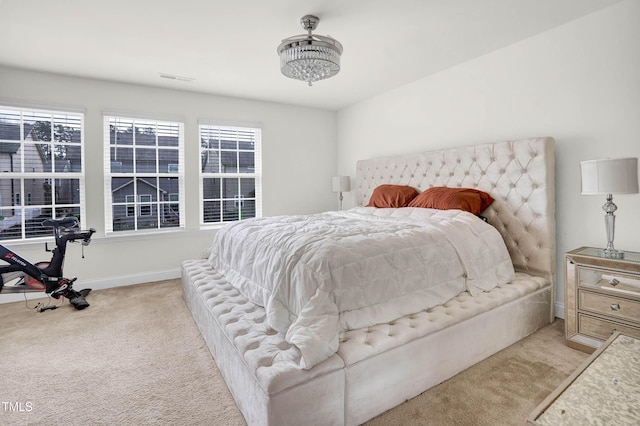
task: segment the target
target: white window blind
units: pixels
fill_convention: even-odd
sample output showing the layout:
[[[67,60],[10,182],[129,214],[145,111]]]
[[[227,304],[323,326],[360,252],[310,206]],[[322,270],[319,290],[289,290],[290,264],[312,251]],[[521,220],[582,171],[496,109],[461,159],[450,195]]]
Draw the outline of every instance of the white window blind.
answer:
[[[15,239],[21,240],[51,235],[51,229],[40,226],[45,219],[74,216],[83,224],[85,215],[84,158],[84,115],[80,113],[42,109],[0,106],[0,191],[0,240]]]
[[[105,204],[111,208],[105,209],[105,228],[107,233],[126,231],[153,230],[184,227],[184,123],[113,116],[104,116]]]
[[[223,126],[211,124],[200,124],[200,197],[202,201],[200,210],[201,226],[216,224],[261,216],[262,196],[261,151],[261,129],[257,127]]]

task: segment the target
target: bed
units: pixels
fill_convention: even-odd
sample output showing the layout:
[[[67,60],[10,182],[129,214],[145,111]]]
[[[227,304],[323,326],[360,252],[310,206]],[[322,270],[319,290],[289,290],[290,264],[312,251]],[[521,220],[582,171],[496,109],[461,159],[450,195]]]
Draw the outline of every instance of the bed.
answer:
[[[482,213],[489,225],[467,212],[428,212],[439,221],[452,220],[501,238],[513,272],[490,273],[498,281],[486,289],[469,287],[451,278],[450,284],[455,294],[427,307],[410,306],[409,310],[382,309],[384,316],[344,316],[334,293],[320,304],[287,305],[291,319],[272,308],[296,292],[305,292],[299,288],[281,290],[280,283],[265,291],[261,285],[251,287],[255,277],[236,277],[237,269],[224,262],[237,262],[257,265],[281,258],[277,252],[259,258],[265,248],[254,241],[234,252],[223,252],[236,243],[221,236],[206,258],[184,261],[182,278],[184,298],[242,414],[249,425],[358,425],[413,397],[525,337],[553,320],[555,265],[555,240],[554,139],[547,137],[502,142],[359,161],[356,166],[356,208],[322,215],[322,229],[338,227],[340,222],[352,223],[354,215],[367,215],[361,234],[370,234],[374,221],[387,222],[404,238],[429,227],[411,222],[406,216],[425,216],[430,209],[405,208],[381,209],[366,207],[376,189],[386,184],[424,189],[433,187],[470,188],[490,194],[494,201]],[[313,241],[297,241],[311,225],[303,218],[293,218],[287,244],[296,239],[296,259],[324,250]],[[318,343],[315,335],[308,349],[289,329],[307,311],[303,327],[322,336]],[[258,228],[238,228],[238,233],[261,236],[255,240],[263,241],[267,234],[255,234],[271,226],[269,217]],[[358,237],[358,227],[321,237],[344,241],[346,234]],[[325,278],[319,278],[305,302],[321,296]],[[493,241],[483,250],[469,242],[469,253],[491,251],[497,244]],[[262,274],[268,277],[280,274],[278,265],[269,265]],[[294,271],[300,282],[313,281],[313,277]],[[353,276],[353,271],[344,273],[345,289]],[[464,244],[453,245],[456,253],[464,251]],[[339,310],[337,325],[333,317],[335,308]],[[340,264],[340,272],[353,263]]]

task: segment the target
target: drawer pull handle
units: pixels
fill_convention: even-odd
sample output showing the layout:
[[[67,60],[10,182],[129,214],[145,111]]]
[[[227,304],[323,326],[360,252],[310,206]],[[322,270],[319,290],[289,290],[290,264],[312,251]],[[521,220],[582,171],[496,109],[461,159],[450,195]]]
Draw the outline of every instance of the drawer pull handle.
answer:
[[[620,305],[617,303],[615,303],[611,305],[611,309],[615,311],[621,310],[620,309]]]
[[[617,328],[616,330],[615,328],[611,330],[611,334],[613,335],[616,331],[617,333]]]
[[[616,286],[621,282],[618,279],[614,278],[613,278],[609,281],[609,285],[610,284],[615,287]]]

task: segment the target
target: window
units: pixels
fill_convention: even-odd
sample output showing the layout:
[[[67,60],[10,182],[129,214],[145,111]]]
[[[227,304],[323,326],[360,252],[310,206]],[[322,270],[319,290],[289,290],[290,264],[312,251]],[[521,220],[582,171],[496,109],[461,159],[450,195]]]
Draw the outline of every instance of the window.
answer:
[[[200,124],[201,186],[201,225],[209,225],[261,216],[261,129],[256,127],[237,127]]]
[[[83,222],[84,213],[83,114],[48,110],[0,106],[0,240],[15,239],[27,239],[51,235],[51,229],[40,226],[44,219],[74,216]]]
[[[148,194],[149,195],[141,195],[139,196],[140,200],[140,207],[139,216],[151,216],[152,214],[152,195]]]
[[[183,227],[184,180],[183,153],[184,123],[106,116],[104,120],[105,128],[105,202],[111,208],[106,210],[106,232],[149,230]]]
[[[127,205],[126,214],[127,216],[134,217],[135,215],[135,196],[133,195],[126,195],[125,200],[126,198],[126,207]]]

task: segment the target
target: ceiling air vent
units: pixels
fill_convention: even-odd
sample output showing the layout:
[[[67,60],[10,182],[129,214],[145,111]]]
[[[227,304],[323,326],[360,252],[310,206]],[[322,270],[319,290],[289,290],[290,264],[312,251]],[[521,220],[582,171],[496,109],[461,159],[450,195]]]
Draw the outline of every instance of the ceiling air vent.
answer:
[[[159,77],[166,79],[179,81],[184,82],[193,82],[196,78],[181,76],[164,73],[159,73]]]

